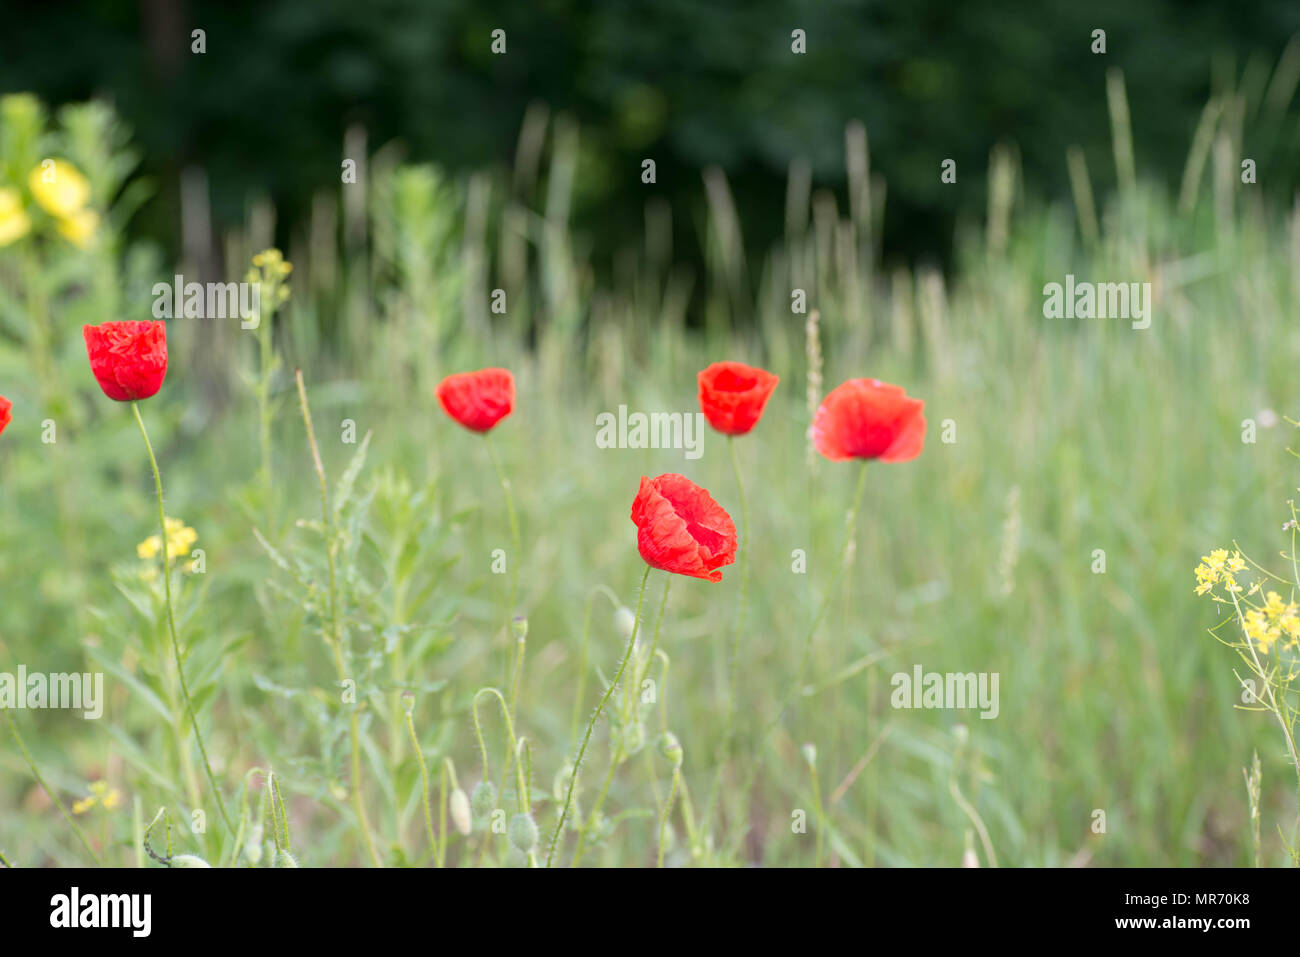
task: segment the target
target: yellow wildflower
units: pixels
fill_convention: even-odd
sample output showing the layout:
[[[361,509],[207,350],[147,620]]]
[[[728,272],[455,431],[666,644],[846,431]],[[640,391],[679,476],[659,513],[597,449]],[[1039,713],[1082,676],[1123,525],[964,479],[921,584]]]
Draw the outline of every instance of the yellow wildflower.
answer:
[[[27,182],[34,198],[39,205],[56,218],[68,218],[81,211],[90,200],[90,184],[77,168],[65,160],[54,159],[44,161],[30,172]]]
[[[1269,651],[1272,644],[1279,636],[1279,630],[1270,625],[1264,614],[1257,610],[1251,610],[1245,614],[1242,624],[1243,630],[1248,639],[1255,642],[1266,655]]]
[[[21,238],[30,230],[31,222],[23,207],[20,194],[16,189],[0,186],[0,247],[7,246]]]
[[[91,795],[75,802],[73,806],[74,814],[80,815],[85,813],[98,803],[106,810],[111,810],[121,804],[122,796],[119,790],[111,787],[104,781],[95,781],[90,786]]]
[[[169,562],[180,556],[187,556],[198,538],[197,533],[193,528],[186,526],[182,520],[168,517],[165,521],[168,557]],[[140,559],[148,561],[158,556],[162,548],[162,537],[154,534],[137,545],[137,554]]]
[[[1235,574],[1247,568],[1247,564],[1239,552],[1235,551],[1230,555],[1226,549],[1219,548],[1202,557],[1202,562],[1195,570],[1197,582],[1195,590],[1196,594],[1203,595],[1212,590],[1214,585],[1222,583],[1228,592],[1239,592],[1243,588],[1235,581]]]
[[[83,209],[68,217],[57,219],[56,228],[60,235],[79,248],[84,249],[90,246],[97,232],[99,224],[99,217],[92,209]]]

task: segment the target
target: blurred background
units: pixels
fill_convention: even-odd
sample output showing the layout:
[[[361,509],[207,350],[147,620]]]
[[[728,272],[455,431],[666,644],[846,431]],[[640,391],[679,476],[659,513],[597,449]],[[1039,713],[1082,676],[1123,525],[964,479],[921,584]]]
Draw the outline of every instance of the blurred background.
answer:
[[[13,12],[0,46],[0,89],[33,91],[51,105],[102,97],[130,128],[152,191],[131,223],[132,232],[181,250],[184,177],[192,176],[191,210],[214,235],[243,222],[250,202],[261,197],[275,205],[277,243],[305,228],[316,194],[337,184],[349,129],[352,151],[397,142],[409,162],[433,162],[451,173],[514,168],[529,109],[565,116],[577,125],[570,214],[602,275],[635,248],[647,193],[638,175],[642,158],[656,159],[656,196],[674,206],[674,258],[703,268],[701,170],[720,169],[744,221],[745,250],[756,255],[784,232],[787,178],[794,163],[815,189],[845,182],[845,126],[858,119],[870,130],[871,167],[888,183],[887,213],[878,242],[884,262],[951,264],[954,225],[984,216],[989,149],[1000,143],[1016,144],[1027,190],[1040,197],[1068,196],[1067,147],[1080,145],[1102,193],[1115,184],[1101,76],[1109,66],[1124,70],[1133,122],[1142,129],[1139,169],[1174,182],[1182,172],[1190,137],[1209,98],[1238,88],[1249,100],[1252,155],[1262,166],[1300,143],[1296,115],[1261,109],[1286,93],[1286,78],[1265,97],[1278,57],[1300,25],[1300,9],[1282,0],[1253,5],[1248,17],[1219,2],[1044,2],[1029,16],[1022,3],[996,2],[962,7],[939,1],[705,3],[639,0],[615,4],[558,0],[494,8],[476,0],[385,0],[364,6],[340,0],[74,2],[55,0]],[[1287,201],[1300,175],[1294,164],[1274,163],[1259,189]],[[960,188],[940,183],[939,163],[956,160]],[[492,54],[490,33],[506,30],[506,55]],[[806,33],[806,54],[791,54],[791,31]],[[191,53],[193,29],[206,31],[206,53]],[[1106,30],[1106,54],[1092,53],[1094,29]]]
[[[1200,555],[1233,542],[1286,578],[1290,532],[1300,280],[1300,6],[1277,1],[1240,10],[1212,3],[840,3],[540,2],[494,11],[478,2],[50,2],[7,9],[0,37],[0,390],[15,406],[0,446],[0,668],[104,670],[111,699],[100,722],[48,710],[18,715],[31,751],[67,804],[116,787],[121,803],[87,810],[86,828],[109,862],[145,864],[139,835],[160,806],[185,819],[204,791],[161,624],[161,588],[136,550],[156,530],[152,480],[131,415],[102,396],[88,373],[80,325],[152,315],[156,282],[273,278],[290,292],[253,332],[224,319],[170,319],[168,382],[146,406],[172,515],[194,529],[207,571],[182,578],[182,638],[213,765],[232,805],[252,766],[277,768],[304,864],[362,863],[349,797],[348,713],[332,699],[333,665],[322,644],[320,511],[292,372],[302,368],[339,513],[350,666],[363,675],[364,787],[385,862],[424,863],[420,779],[396,696],[410,689],[427,765],[453,761],[467,789],[481,777],[472,712],[477,689],[507,681],[502,582],[484,556],[510,538],[486,449],[439,413],[432,389],[449,372],[503,364],[519,379],[518,409],[494,434],[522,524],[519,605],[531,627],[517,725],[533,745],[534,809],[545,835],[556,818],[555,780],[622,645],[614,606],[635,604],[641,569],[627,512],[641,476],[679,470],[738,511],[730,456],[712,434],[698,462],[675,450],[598,449],[593,423],[604,410],[694,411],[697,370],[724,357],[762,365],[783,377],[759,428],[736,445],[753,513],[752,581],[738,676],[740,716],[733,760],[723,761],[729,639],[740,581],[674,583],[660,645],[672,662],[657,709],[602,726],[578,801],[590,813],[609,767],[604,815],[592,815],[586,863],[653,864],[670,772],[647,746],[628,754],[621,744],[673,730],[686,754],[667,863],[827,865],[1167,865],[1286,864],[1296,843],[1297,779],[1275,722],[1243,707],[1233,652],[1205,633],[1225,616],[1192,588]],[[822,395],[849,376],[878,376],[925,400],[931,432],[919,460],[872,469],[855,546],[789,712],[778,711],[842,543],[856,471],[808,454],[807,424]],[[0,749],[0,849],[22,864],[82,862],[82,851],[14,748]],[[927,671],[1000,673],[1000,715],[892,709],[890,678],[919,664]],[[1152,322],[1044,319],[1043,286],[1066,278],[1152,284]],[[72,165],[87,185],[61,207],[31,177],[50,156]],[[215,826],[203,836],[177,830],[179,849],[222,861],[231,847]],[[504,862],[505,848],[478,838],[453,845],[450,863]],[[1257,839],[1242,769],[1262,762]],[[503,736],[493,714],[487,733],[496,775]],[[275,245],[294,266],[284,275],[260,252]],[[790,814],[801,807],[817,825],[793,834]]]

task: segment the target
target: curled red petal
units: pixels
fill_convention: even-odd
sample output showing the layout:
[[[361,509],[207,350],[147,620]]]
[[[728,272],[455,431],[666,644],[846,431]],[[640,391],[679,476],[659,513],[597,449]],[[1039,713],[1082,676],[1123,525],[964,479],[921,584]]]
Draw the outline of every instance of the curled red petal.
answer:
[[[653,479],[642,476],[640,488],[632,506],[631,517],[638,530],[638,550],[645,561],[653,567],[674,573],[716,582],[722,579],[721,568],[734,562],[738,543],[735,525],[728,513],[702,488],[683,476],[668,472]]]

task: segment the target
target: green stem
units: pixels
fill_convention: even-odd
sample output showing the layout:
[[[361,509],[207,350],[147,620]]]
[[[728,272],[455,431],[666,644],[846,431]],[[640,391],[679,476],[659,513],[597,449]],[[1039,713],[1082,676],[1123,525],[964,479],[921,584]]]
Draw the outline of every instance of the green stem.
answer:
[[[201,736],[196,713],[184,673],[183,662],[176,628],[171,587],[171,571],[169,562],[168,541],[160,473],[152,446],[137,401],[131,401],[132,409],[144,441],[155,481],[158,514],[160,526],[164,589],[170,638],[179,682],[206,773],[222,818],[231,834],[236,831],[227,812]]]
[[[103,862],[86,837],[83,831],[61,801],[56,793],[45,780],[32,756],[27,748],[9,708],[0,708],[4,713],[8,721],[13,738],[38,784],[43,789],[72,828],[95,864],[102,867]]]
[[[511,623],[515,612],[514,608],[517,597],[518,565],[522,553],[519,525],[510,483],[506,477],[493,443],[490,433],[483,433],[491,460],[504,496],[510,528],[513,552],[508,558],[508,591],[506,617],[506,628],[507,642],[511,634]],[[517,689],[511,682],[509,705],[513,715],[515,708]],[[524,650],[520,645],[518,653],[521,659]],[[517,662],[515,670],[519,670]]]
[[[662,868],[664,863],[665,847],[665,835],[666,825],[669,818],[679,784],[681,775],[680,768],[674,768],[669,793],[660,822],[658,841],[658,850],[657,867]]]
[[[428,770],[415,729],[411,712],[407,711],[405,716],[407,728],[421,774],[424,814],[427,836],[433,856],[436,862],[438,855],[438,846],[433,825],[430,801],[431,797]]]
[[[574,787],[579,775],[583,759],[596,723],[618,684],[622,676],[633,651],[639,625],[646,584],[651,570],[648,564],[639,587],[633,629],[617,672],[589,720],[581,745],[577,754],[561,814],[549,845],[546,863],[547,868],[551,866],[552,858],[571,806]]]
[[[739,552],[741,591],[735,626],[728,651],[727,673],[728,677],[727,705],[721,742],[723,751],[716,766],[704,820],[709,822],[719,792],[725,767],[729,763],[734,747],[734,722],[737,700],[737,667],[740,638],[743,632],[746,611],[749,574],[748,552],[750,543],[747,499],[734,436],[728,435],[728,447],[739,494],[742,527]]]
[[[297,369],[296,378],[301,408],[320,491],[328,571],[330,632],[326,640],[331,646],[340,685],[347,681],[347,673],[342,651],[343,640],[338,605],[334,547],[333,520],[328,500],[328,491],[325,473],[314,431],[302,371]],[[381,862],[372,838],[364,801],[362,784],[359,717],[355,704],[350,712],[351,788],[354,808],[365,846],[373,866],[382,867]]]
[[[852,506],[848,516],[846,534],[840,554],[824,596],[804,641],[797,679],[790,692],[796,692],[801,685],[809,662],[813,642],[816,632],[828,609],[837,584],[846,564],[849,550],[854,540],[858,515],[866,484],[868,461],[864,461],[861,468]],[[792,693],[786,697],[793,697]]]
[[[579,866],[586,848],[586,840],[589,829],[595,825],[609,791],[614,774],[624,759],[625,753],[620,743],[611,756],[611,760],[596,799],[580,830],[571,866],[575,867]]]

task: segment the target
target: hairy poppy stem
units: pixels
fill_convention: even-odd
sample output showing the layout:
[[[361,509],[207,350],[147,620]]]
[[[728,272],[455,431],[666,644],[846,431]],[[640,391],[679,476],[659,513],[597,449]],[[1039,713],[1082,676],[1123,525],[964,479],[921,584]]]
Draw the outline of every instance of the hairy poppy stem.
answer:
[[[13,738],[37,782],[49,797],[70,825],[95,864],[102,867],[103,862],[88,840],[83,831],[61,801],[56,793],[45,780],[24,741],[9,708],[0,708],[4,713],[8,721]]]
[[[508,591],[506,617],[506,633],[508,641],[511,634],[511,622],[515,612],[518,576],[517,566],[521,553],[521,536],[511,486],[504,472],[489,433],[484,432],[484,439],[505,500],[512,539],[513,553],[508,560]],[[523,646],[518,651],[514,678],[510,683],[510,694],[509,707],[513,714],[517,697],[518,665],[522,663]]]
[[[295,372],[302,414],[320,490],[329,583],[329,607],[330,629],[326,640],[331,646],[340,685],[347,681],[347,673],[342,651],[343,640],[338,605],[334,551],[333,517],[329,506],[327,481],[313,426],[302,373],[300,369]],[[351,787],[354,808],[367,852],[374,867],[383,867],[371,835],[362,791],[361,759],[359,717],[354,703],[350,713]]]
[[[550,868],[555,849],[570,810],[574,790],[586,751],[596,723],[622,677],[633,651],[640,622],[640,617],[646,586],[651,568],[648,564],[639,587],[633,629],[618,669],[588,722],[584,737],[575,759],[563,807],[549,846],[546,861],[546,867]]]
[[[704,817],[706,823],[711,820],[725,767],[730,760],[734,745],[734,720],[736,708],[738,651],[746,613],[749,572],[748,552],[750,544],[748,506],[734,436],[727,435],[728,447],[739,494],[741,517],[741,529],[740,546],[738,550],[741,582],[741,593],[735,628],[731,638],[728,654],[728,682],[727,705],[722,737],[722,757],[717,763]]]
[[[145,444],[155,483],[160,528],[164,589],[170,638],[179,681],[205,770],[222,818],[231,833],[236,831],[227,812],[201,736],[196,713],[185,676],[181,651],[177,635],[171,589],[171,575],[166,522],[160,473],[153,448],[137,402],[133,400],[131,406]]]
[[[657,866],[662,869],[664,865],[665,849],[665,836],[666,826],[669,819],[676,795],[681,776],[680,768],[673,768],[670,790],[659,822]]]

